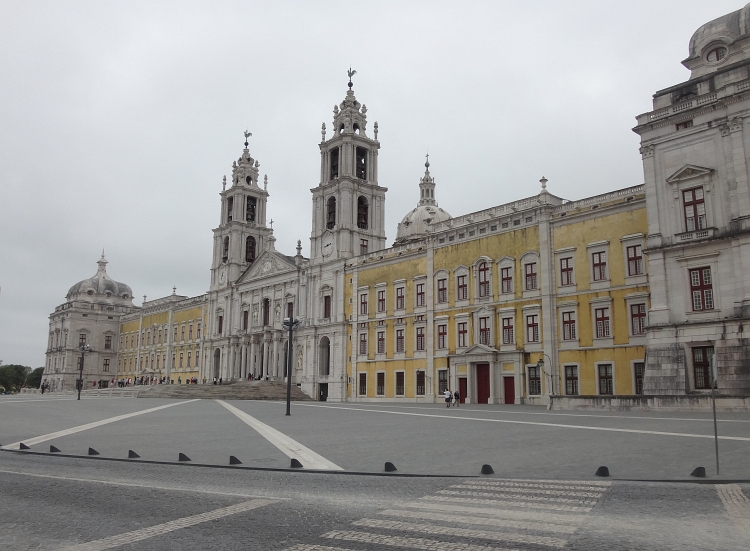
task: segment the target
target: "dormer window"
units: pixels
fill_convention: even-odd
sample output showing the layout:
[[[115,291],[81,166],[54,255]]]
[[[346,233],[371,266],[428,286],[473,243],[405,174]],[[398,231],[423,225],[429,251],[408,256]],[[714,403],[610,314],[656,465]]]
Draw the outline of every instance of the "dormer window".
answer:
[[[727,48],[723,46],[719,46],[710,50],[706,56],[707,62],[711,63],[715,63],[720,61],[726,57],[727,53]]]

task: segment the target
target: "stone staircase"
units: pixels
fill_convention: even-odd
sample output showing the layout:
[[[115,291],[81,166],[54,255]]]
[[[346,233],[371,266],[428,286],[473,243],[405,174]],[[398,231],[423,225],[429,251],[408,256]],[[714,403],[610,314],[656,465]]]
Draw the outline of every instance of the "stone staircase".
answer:
[[[220,385],[206,384],[200,384],[158,385],[142,387],[138,387],[138,398],[222,399],[227,400],[273,400],[286,401],[287,384],[282,381],[242,381],[240,382],[231,382]],[[312,399],[293,384],[291,388],[291,401],[311,401]]]

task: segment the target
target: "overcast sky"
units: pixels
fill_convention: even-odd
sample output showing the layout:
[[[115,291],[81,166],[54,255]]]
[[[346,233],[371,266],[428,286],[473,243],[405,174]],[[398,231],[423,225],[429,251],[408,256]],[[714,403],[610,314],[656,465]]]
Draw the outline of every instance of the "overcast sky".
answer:
[[[368,131],[379,122],[379,184],[388,188],[386,217],[388,245],[394,241],[397,223],[416,203],[427,148],[439,204],[455,216],[538,193],[541,176],[549,178],[548,191],[571,200],[643,183],[638,137],[632,131],[636,115],[651,110],[651,94],[690,77],[680,62],[687,56],[690,35],[703,23],[742,7],[742,2],[723,0],[604,1],[298,2],[138,2],[0,1],[0,361],[43,366],[50,314],[74,283],[92,276],[104,247],[110,276],[131,286],[139,303],[172,293],[195,296],[208,290],[213,228],[219,223],[221,181],[242,150],[243,130],[251,130],[250,151],[269,180],[268,218],[273,218],[277,250],[292,255],[298,238],[309,257],[311,189],[319,184],[319,129],[324,121],[330,132],[333,106],[344,99],[349,65],[357,71],[353,87],[358,100],[368,106]]]

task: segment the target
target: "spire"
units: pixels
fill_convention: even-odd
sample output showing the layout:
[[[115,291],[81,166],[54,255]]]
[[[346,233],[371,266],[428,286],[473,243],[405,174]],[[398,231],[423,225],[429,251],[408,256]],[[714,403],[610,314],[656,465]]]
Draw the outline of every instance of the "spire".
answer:
[[[419,184],[420,190],[420,200],[417,206],[428,205],[433,205],[438,206],[434,196],[435,182],[430,174],[429,169],[430,165],[429,160],[429,153],[426,154],[425,173],[421,179]]]
[[[97,276],[101,275],[106,276],[106,266],[108,262],[104,256],[104,250],[102,250],[102,254],[100,259],[97,262],[98,265]]]
[[[257,187],[258,183],[258,171],[259,163],[251,157],[248,147],[249,145],[248,138],[253,134],[246,130],[243,134],[245,138],[244,147],[242,154],[238,160],[233,162],[232,173],[232,179],[231,186],[236,186],[241,185],[253,187]]]

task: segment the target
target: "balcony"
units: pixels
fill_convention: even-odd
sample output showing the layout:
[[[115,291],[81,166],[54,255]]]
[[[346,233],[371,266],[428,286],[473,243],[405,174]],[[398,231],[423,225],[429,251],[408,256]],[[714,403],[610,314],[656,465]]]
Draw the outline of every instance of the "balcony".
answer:
[[[680,233],[675,235],[675,243],[680,243],[700,240],[714,237],[716,232],[716,228],[705,228],[703,229]]]

